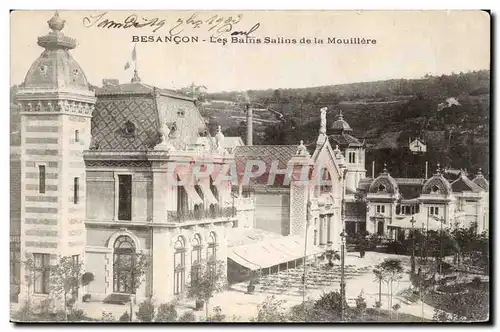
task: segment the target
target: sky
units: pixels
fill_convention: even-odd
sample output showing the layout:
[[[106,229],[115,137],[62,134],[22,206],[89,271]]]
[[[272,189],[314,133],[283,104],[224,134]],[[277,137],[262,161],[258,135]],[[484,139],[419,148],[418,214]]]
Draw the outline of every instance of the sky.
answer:
[[[152,27],[121,29],[106,29],[86,26],[104,11],[60,11],[60,17],[67,21],[62,33],[78,40],[77,48],[70,51],[85,73],[90,83],[100,86],[103,78],[117,78],[122,83],[130,81],[134,71],[123,69],[136,45],[138,73],[144,83],[170,89],[185,87],[193,83],[206,86],[209,92],[257,89],[297,88],[399,78],[419,78],[427,74],[438,75],[490,68],[490,18],[487,13],[478,11],[242,11],[238,12],[220,11],[109,11],[102,17],[119,22],[133,14],[150,19],[165,20],[165,25],[154,32]],[[54,13],[50,11],[13,11],[11,15],[11,85],[21,83],[31,65],[40,55],[43,49],[37,45],[37,38],[50,32],[47,23]],[[298,44],[233,44],[209,43],[212,32],[208,31],[211,26],[207,21],[215,15],[224,19],[241,17],[231,31],[249,31],[256,23],[261,25],[251,34],[257,38],[272,37],[295,38]],[[133,36],[151,36],[164,38],[180,19],[184,22],[193,14],[204,22],[196,29],[184,23],[180,36],[199,36],[199,43],[133,43]],[[327,44],[327,37],[376,39],[376,44],[360,45],[347,45]],[[324,44],[300,44],[303,38],[323,38]],[[219,38],[231,37],[226,34]]]

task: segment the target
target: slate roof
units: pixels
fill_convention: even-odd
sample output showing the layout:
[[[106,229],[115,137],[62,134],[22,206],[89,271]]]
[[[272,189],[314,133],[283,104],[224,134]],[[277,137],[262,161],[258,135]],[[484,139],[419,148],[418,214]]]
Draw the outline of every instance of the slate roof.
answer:
[[[91,149],[104,150],[131,151],[142,151],[153,148],[159,141],[160,137],[159,130],[164,124],[176,130],[171,130],[169,143],[178,149],[184,149],[188,145],[196,143],[201,131],[207,131],[205,123],[192,99],[162,89],[158,89],[140,82],[134,82],[118,85],[113,85],[95,89],[97,100],[91,123],[92,142]],[[132,135],[126,132],[126,123],[132,123],[135,128]]]
[[[339,134],[329,135],[328,138],[333,149],[337,145],[339,145],[339,148],[344,148],[350,146],[362,146],[362,143],[356,138],[348,134],[343,133],[345,134]]]
[[[451,183],[451,185],[453,192],[464,192],[468,191],[475,192],[481,192],[482,188],[464,175],[462,175],[456,180]]]
[[[482,175],[477,175],[472,181],[484,190],[487,191],[489,191],[489,184],[485,177]]]
[[[286,169],[288,161],[294,156],[296,155],[297,149],[297,145],[256,145],[252,146],[238,146],[234,148],[234,153],[238,176],[243,177],[247,161],[254,160],[259,160],[264,162],[266,166],[266,170],[259,178],[251,179],[253,184],[266,184],[269,176],[269,171],[273,162],[278,161],[278,170]],[[276,178],[273,184],[275,186],[283,186],[284,175],[276,175]]]

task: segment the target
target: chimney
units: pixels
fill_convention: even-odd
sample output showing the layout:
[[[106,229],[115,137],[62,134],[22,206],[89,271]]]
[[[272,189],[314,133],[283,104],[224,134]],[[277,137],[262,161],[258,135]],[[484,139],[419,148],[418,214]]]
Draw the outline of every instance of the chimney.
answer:
[[[428,176],[428,161],[426,161],[425,164],[425,180],[427,180]]]
[[[248,103],[247,106],[247,146],[252,146],[253,144],[253,114],[252,108],[250,103]]]
[[[372,178],[375,178],[375,161],[372,161]]]
[[[111,86],[115,86],[119,85],[119,81],[118,79],[114,79],[104,78],[102,81],[102,86],[104,87]]]

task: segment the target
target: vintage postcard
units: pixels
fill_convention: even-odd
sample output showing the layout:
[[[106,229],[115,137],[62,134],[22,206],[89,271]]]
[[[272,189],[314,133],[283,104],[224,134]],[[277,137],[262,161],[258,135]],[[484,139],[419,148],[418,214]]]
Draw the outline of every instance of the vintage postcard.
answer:
[[[10,158],[10,306],[12,322],[387,322],[488,322],[490,318],[489,188],[490,168],[490,13],[484,11],[26,11],[11,11]]]

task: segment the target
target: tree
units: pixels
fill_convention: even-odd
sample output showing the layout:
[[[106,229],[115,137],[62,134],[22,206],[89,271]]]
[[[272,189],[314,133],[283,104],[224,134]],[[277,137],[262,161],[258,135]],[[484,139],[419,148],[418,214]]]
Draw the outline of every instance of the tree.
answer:
[[[34,265],[34,261],[31,254],[26,253],[25,259],[22,263],[24,267],[25,272],[24,277],[24,283],[27,289],[26,300],[25,306],[27,311],[31,311],[31,299],[32,289],[34,282],[34,276],[35,270]]]
[[[190,298],[204,301],[205,307],[205,314],[207,320],[208,318],[208,310],[209,300],[217,293],[223,290],[226,284],[225,279],[226,275],[225,270],[226,266],[224,261],[209,261],[205,264],[200,264],[204,267],[197,276],[192,276],[190,284],[187,285],[187,296]]]
[[[340,255],[338,251],[334,250],[328,250],[325,252],[325,256],[328,261],[328,266],[333,267],[334,263],[332,262],[335,260],[340,260]]]
[[[129,313],[129,321],[133,321],[133,297],[138,289],[145,279],[146,272],[149,268],[150,261],[148,256],[141,252],[139,252],[132,255],[131,260],[126,260],[120,261],[120,264],[123,264],[122,269],[128,271],[128,273],[123,273],[117,274],[117,278],[119,282],[123,283],[129,291],[130,304]]]
[[[94,281],[94,275],[90,272],[86,272],[82,275],[81,279],[81,283],[84,289],[85,293],[83,301],[86,301],[85,298],[90,298],[90,294],[88,294],[88,285],[92,282]]]
[[[375,281],[377,281],[379,285],[379,293],[378,302],[381,303],[382,303],[381,299],[382,289],[382,282],[385,281],[385,277],[384,275],[381,267],[380,264],[376,266],[376,268],[371,272],[373,272],[375,279]]]
[[[356,299],[356,310],[360,317],[362,321],[362,319],[365,313],[367,306],[367,304],[363,296],[363,292],[361,290],[361,292]]]
[[[389,314],[391,315],[392,302],[393,294],[393,285],[394,281],[399,281],[402,277],[403,268],[400,260],[398,259],[386,258],[383,262],[379,264],[380,269],[385,277],[389,290],[389,301],[388,305],[389,309]]]
[[[68,319],[68,309],[71,311],[76,300],[77,293],[78,295],[78,290],[83,272],[83,266],[78,260],[74,260],[72,256],[64,256],[59,259],[59,263],[51,268],[50,283],[51,292],[54,297],[63,301],[64,305],[64,312],[66,320]]]

